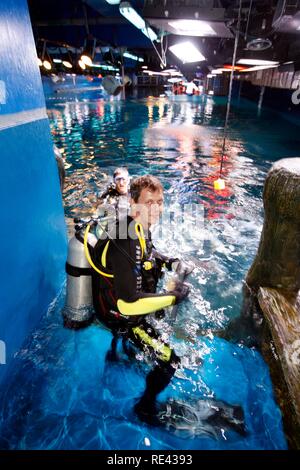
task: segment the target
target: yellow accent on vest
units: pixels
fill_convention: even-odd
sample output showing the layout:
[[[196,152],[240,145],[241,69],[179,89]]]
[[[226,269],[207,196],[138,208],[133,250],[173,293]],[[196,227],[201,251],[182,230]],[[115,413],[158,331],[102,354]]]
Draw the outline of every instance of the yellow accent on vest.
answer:
[[[113,275],[105,273],[96,267],[91,258],[90,255],[88,248],[87,240],[88,238],[88,234],[90,229],[90,225],[88,225],[85,232],[84,237],[84,249],[86,257],[89,263],[94,270],[103,276],[112,278],[113,276]]]
[[[144,344],[148,345],[149,346],[159,355],[161,360],[165,362],[169,362],[170,360],[172,351],[171,351],[170,347],[156,339],[148,335],[146,331],[139,327],[134,327],[132,330],[135,336],[140,338]]]
[[[104,268],[106,268],[106,258],[109,245],[110,241],[108,241],[105,246],[102,253],[101,259],[101,263]]]
[[[122,315],[128,316],[141,315],[145,315],[170,306],[174,304],[176,299],[175,295],[165,295],[161,296],[146,297],[133,302],[126,302],[120,298],[117,302],[117,306],[119,311]]]
[[[147,270],[151,270],[153,266],[151,261],[145,261],[143,264],[144,269]]]
[[[88,225],[85,232],[84,237],[84,249],[86,257],[89,263],[94,270],[105,277],[114,278],[114,275],[105,273],[95,266],[90,256],[87,243],[88,235],[90,229],[90,225]],[[142,252],[142,259],[146,250],[146,243],[143,228],[141,224],[135,224],[135,230],[138,237]],[[101,263],[104,268],[106,268],[106,258],[110,240],[109,240],[105,246],[101,256]],[[144,268],[147,269],[151,269],[152,265],[150,268]]]
[[[142,260],[146,251],[146,244],[145,237],[142,225],[137,223],[135,225],[135,231],[138,237],[142,252],[141,257]]]

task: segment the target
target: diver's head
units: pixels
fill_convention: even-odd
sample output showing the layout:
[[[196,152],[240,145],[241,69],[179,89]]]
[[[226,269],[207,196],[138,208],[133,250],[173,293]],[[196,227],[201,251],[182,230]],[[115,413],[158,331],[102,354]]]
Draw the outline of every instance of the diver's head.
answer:
[[[144,228],[148,228],[157,222],[163,210],[163,188],[159,179],[151,175],[144,175],[133,180],[130,187],[131,199],[130,203],[131,207],[131,214],[133,218],[143,225]]]
[[[119,194],[127,194],[128,190],[129,180],[129,174],[127,168],[123,167],[122,167],[115,169],[113,176],[114,182],[116,186],[116,190],[117,190]]]

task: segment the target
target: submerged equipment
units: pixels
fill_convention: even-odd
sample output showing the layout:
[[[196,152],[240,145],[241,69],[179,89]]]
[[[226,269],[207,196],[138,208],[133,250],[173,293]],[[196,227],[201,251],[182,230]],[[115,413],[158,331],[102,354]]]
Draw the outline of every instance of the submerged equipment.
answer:
[[[89,263],[86,257],[84,247],[82,233],[84,229],[91,222],[75,219],[73,221],[81,224],[75,226],[75,234],[71,239],[68,246],[68,253],[66,265],[67,281],[67,289],[66,302],[62,312],[64,320],[64,326],[77,329],[85,326],[91,322],[94,314],[92,292],[92,271]],[[97,241],[97,237],[88,232],[87,243],[93,248]]]

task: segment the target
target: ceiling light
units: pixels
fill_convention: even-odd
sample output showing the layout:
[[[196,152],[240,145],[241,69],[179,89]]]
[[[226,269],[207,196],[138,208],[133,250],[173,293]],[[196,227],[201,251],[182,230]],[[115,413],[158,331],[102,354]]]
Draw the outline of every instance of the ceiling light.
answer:
[[[151,41],[157,40],[157,36],[155,32],[148,26],[147,25],[145,21],[136,11],[131,5],[129,2],[121,2],[119,9],[120,13],[131,23],[137,28],[141,30],[144,35],[148,37]]]
[[[129,59],[130,59],[140,62],[144,62],[144,59],[135,55],[132,54],[128,52],[126,52],[122,55],[125,57]]]
[[[38,65],[41,67],[43,64],[42,60],[39,58],[37,58]]]
[[[222,74],[223,70],[223,68],[219,68],[211,70],[211,74]]]
[[[147,27],[141,29],[142,33],[152,41],[157,40],[158,38],[156,33],[148,26],[145,26]]]
[[[256,38],[251,40],[247,43],[246,48],[247,50],[256,51],[260,51],[265,50],[271,47],[272,45],[272,41],[267,38]]]
[[[176,78],[171,78],[167,80],[169,83],[178,83],[182,81],[182,80],[183,79],[179,78],[174,77]]]
[[[92,35],[90,35],[86,38],[85,42],[81,57],[80,58],[87,66],[91,66],[92,62],[93,59],[95,54],[96,40]]]
[[[51,70],[52,66],[50,62],[51,61],[45,60],[43,62],[43,67],[47,70]]]
[[[130,22],[136,27],[139,29],[145,28],[146,25],[144,20],[136,11],[131,5],[129,2],[122,2],[120,5],[119,9],[121,14]]]
[[[236,71],[242,71],[247,68],[247,67],[239,65],[235,65],[234,67],[231,65],[224,65],[223,70],[223,71],[226,70],[232,70],[232,68]]]
[[[55,63],[62,63],[62,61],[63,60],[59,59],[54,58],[53,61]]]
[[[213,36],[217,34],[213,29],[207,22],[198,20],[182,19],[173,21],[169,22],[168,21],[168,25],[175,29],[174,33],[179,35],[202,36]]]
[[[205,60],[205,58],[201,53],[190,41],[185,41],[187,42],[180,43],[169,47],[169,50],[180,59],[184,63],[188,63],[197,62]]]
[[[111,5],[118,5],[120,2],[120,0],[106,0],[107,3]]]
[[[145,65],[141,67],[143,68],[141,69],[147,69],[149,67]]]
[[[254,66],[240,71],[243,72],[250,72],[254,71],[263,70],[271,68],[275,68],[278,66],[276,65],[262,65],[258,66]]]
[[[144,73],[146,73],[150,75],[153,75],[166,76],[166,77],[170,75],[169,74],[165,72],[159,72],[147,70],[144,70]]]
[[[86,64],[81,60],[79,60],[78,63],[81,69],[85,70],[86,68]]]
[[[64,60],[62,63],[65,67],[70,69],[71,67],[72,69],[72,64],[68,61]]]
[[[81,56],[81,60],[85,65],[90,66],[92,65],[92,61],[91,57],[85,54],[84,54],[82,55]]]
[[[237,64],[248,65],[258,66],[261,65],[277,65],[280,63],[276,61],[267,60],[255,59],[239,59],[237,63]]]

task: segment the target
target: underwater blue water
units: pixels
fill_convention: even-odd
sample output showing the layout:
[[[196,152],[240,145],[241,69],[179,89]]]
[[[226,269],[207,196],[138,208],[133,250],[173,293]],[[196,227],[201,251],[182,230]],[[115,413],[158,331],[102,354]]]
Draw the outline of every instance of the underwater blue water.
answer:
[[[239,315],[242,298],[242,283],[256,252],[263,220],[262,193],[264,178],[273,161],[286,156],[295,156],[299,141],[298,128],[272,112],[263,109],[259,116],[256,106],[248,101],[235,102],[232,109],[224,171],[226,189],[218,194],[213,190],[213,182],[218,176],[226,102],[223,98],[207,98],[177,102],[155,97],[121,100],[79,100],[67,101],[51,99],[47,104],[54,141],[64,152],[67,173],[64,201],[69,232],[72,228],[71,218],[77,215],[89,215],[96,204],[95,193],[104,189],[114,168],[125,164],[133,176],[150,172],[161,178],[166,191],[165,212],[174,211],[175,219],[154,233],[157,245],[162,251],[194,262],[196,268],[190,277],[191,291],[189,300],[180,306],[176,322],[171,324],[170,317],[153,322],[182,358],[183,366],[160,397],[161,403],[173,398],[189,403],[196,399],[208,400],[217,399],[233,405],[242,405],[248,434],[244,437],[225,426],[220,429],[183,420],[180,428],[151,427],[140,422],[132,411],[136,398],[142,394],[149,366],[142,360],[131,361],[119,350],[121,361],[113,364],[104,362],[111,340],[111,333],[95,324],[79,332],[63,329],[60,311],[64,304],[65,289],[54,302],[38,328],[15,358],[9,383],[1,395],[0,448],[18,449],[285,449],[287,445],[282,428],[281,413],[275,402],[268,368],[261,355],[254,347],[248,348],[242,342],[235,344],[215,336],[214,330],[225,327],[229,320]],[[205,216],[196,224],[178,223],[181,208],[188,203],[198,204]]]

